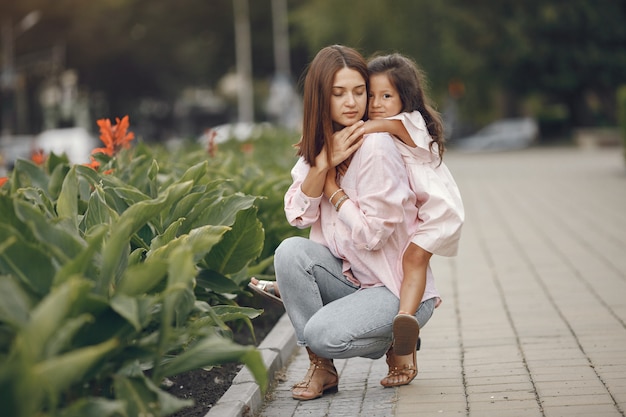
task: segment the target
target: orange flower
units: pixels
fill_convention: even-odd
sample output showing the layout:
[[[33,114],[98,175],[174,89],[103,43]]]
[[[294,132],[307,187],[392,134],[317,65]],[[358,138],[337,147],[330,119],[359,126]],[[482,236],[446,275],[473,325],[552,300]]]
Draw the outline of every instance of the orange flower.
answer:
[[[84,165],[91,168],[96,171],[98,171],[100,164],[97,160],[92,157],[90,157],[91,161],[90,163],[85,163]]]
[[[110,156],[114,156],[121,149],[130,148],[130,143],[134,138],[134,133],[130,132],[126,132],[129,126],[129,116],[125,115],[122,119],[116,118],[116,125],[112,125],[110,119],[101,119],[97,120],[97,123],[100,128],[100,138],[106,147],[97,148],[92,151],[92,154],[99,153],[103,153]]]
[[[42,165],[46,162],[47,157],[42,149],[33,149],[31,152],[31,160],[37,165]]]
[[[8,181],[8,177],[0,177],[0,187],[1,187]]]

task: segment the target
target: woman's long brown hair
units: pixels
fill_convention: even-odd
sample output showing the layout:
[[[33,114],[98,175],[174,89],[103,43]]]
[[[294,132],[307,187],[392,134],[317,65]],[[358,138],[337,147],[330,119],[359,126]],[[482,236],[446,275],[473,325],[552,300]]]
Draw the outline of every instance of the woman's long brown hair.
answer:
[[[303,102],[303,121],[302,138],[297,145],[298,151],[298,156],[302,156],[310,166],[315,166],[315,159],[327,142],[332,148],[332,137],[335,130],[332,122],[330,110],[330,100],[335,73],[345,67],[355,70],[361,74],[366,83],[366,87],[369,92],[369,84],[366,60],[355,49],[340,45],[331,45],[319,51],[308,67],[304,81]]]

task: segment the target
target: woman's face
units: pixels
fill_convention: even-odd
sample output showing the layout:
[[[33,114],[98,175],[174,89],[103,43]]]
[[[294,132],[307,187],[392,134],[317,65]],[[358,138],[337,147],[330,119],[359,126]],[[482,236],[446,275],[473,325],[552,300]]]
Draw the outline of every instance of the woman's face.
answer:
[[[399,94],[396,89],[391,83],[387,75],[385,74],[377,74],[370,76],[370,85],[368,117],[371,119],[379,119],[397,115],[402,111],[403,107]]]
[[[367,97],[366,84],[365,80],[358,71],[345,67],[335,73],[330,100],[330,109],[332,121],[342,126],[349,126],[362,119],[365,113],[367,105]]]

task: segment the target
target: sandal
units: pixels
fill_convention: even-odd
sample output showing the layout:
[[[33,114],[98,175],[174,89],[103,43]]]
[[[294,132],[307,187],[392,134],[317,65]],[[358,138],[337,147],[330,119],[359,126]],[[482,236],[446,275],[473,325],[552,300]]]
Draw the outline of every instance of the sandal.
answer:
[[[395,316],[392,329],[393,333],[393,347],[396,354],[401,356],[410,354],[416,350],[419,338],[420,329],[416,318],[412,315],[402,312]]]
[[[384,387],[395,387],[409,384],[417,375],[418,371],[416,361],[416,350],[413,350],[412,354],[413,364],[405,364],[399,367],[396,363],[396,354],[392,346],[386,353],[386,359],[389,369],[387,376],[380,381],[380,384]]]
[[[305,401],[322,397],[326,392],[338,392],[338,375],[332,360],[320,357],[314,353],[307,347],[307,351],[310,359],[310,365],[304,380],[296,384],[292,388],[292,398]]]
[[[251,282],[247,285],[252,291],[273,302],[280,305],[283,305],[283,302],[276,290],[277,289],[275,281],[257,280],[256,284]]]

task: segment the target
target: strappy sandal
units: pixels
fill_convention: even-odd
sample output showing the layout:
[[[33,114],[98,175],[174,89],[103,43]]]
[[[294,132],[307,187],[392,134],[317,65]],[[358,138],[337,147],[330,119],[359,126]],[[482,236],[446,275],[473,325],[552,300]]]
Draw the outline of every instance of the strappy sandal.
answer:
[[[416,318],[414,316],[407,313],[400,312],[399,314],[394,317],[392,330],[393,332],[393,347],[396,354],[401,356],[410,354],[411,352],[415,352],[419,337],[420,328]]]
[[[380,381],[380,384],[384,387],[395,387],[409,384],[417,375],[416,350],[412,351],[413,360],[413,364],[405,364],[399,367],[396,363],[396,355],[392,346],[386,353],[386,361],[389,368],[387,376]]]
[[[326,393],[338,391],[338,375],[332,360],[319,357],[308,348],[307,349],[310,361],[310,365],[304,380],[296,384],[292,388],[292,398],[305,401],[322,397]]]
[[[248,287],[254,292],[271,301],[282,306],[283,302],[279,295],[277,294],[275,285],[275,281],[258,280],[257,284],[251,283],[253,282],[248,283]]]

